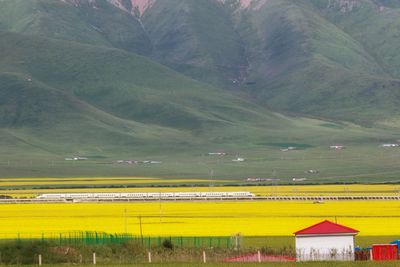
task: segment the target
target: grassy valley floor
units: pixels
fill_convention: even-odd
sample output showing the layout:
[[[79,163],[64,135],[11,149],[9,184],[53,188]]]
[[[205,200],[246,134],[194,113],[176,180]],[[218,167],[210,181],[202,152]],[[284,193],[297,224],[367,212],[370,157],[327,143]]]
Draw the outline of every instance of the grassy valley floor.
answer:
[[[329,145],[338,143],[334,140],[316,147],[300,148],[301,144],[291,143],[284,143],[274,146],[256,146],[244,149],[239,147],[219,146],[198,149],[188,152],[166,154],[135,152],[118,156],[84,153],[78,155],[88,157],[88,161],[66,161],[62,156],[41,156],[7,153],[7,147],[4,154],[0,156],[1,178],[20,177],[57,177],[61,178],[86,177],[154,177],[167,179],[174,184],[199,184],[226,183],[245,184],[248,177],[270,179],[260,184],[284,184],[293,183],[293,178],[307,178],[301,182],[295,182],[300,184],[309,183],[356,183],[371,182],[375,183],[392,182],[399,182],[400,172],[398,166],[400,162],[400,148],[380,148],[381,142],[376,140],[367,145],[345,144],[347,149],[339,150],[329,149]],[[118,160],[135,161],[155,161],[157,164],[138,164],[117,163]],[[223,151],[228,154],[224,156],[209,156],[208,152]],[[153,185],[167,183],[164,181],[153,180],[143,184]],[[296,150],[284,152],[279,150],[289,146],[297,146]],[[238,157],[243,158],[244,162],[234,162]],[[310,174],[310,170],[317,171]],[[121,182],[114,184],[121,186]],[[49,187],[54,185],[48,183]]]

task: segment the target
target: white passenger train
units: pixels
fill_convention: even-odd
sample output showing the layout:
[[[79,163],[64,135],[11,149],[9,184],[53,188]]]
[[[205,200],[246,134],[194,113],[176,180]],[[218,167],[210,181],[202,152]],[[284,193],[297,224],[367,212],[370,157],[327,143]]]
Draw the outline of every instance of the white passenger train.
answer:
[[[153,193],[145,193],[134,192],[130,193],[61,193],[41,194],[36,197],[38,199],[60,200],[69,199],[71,200],[82,199],[145,199],[149,200],[152,199],[158,200],[159,199],[214,199],[250,199],[255,197],[255,194],[248,192],[175,192]]]

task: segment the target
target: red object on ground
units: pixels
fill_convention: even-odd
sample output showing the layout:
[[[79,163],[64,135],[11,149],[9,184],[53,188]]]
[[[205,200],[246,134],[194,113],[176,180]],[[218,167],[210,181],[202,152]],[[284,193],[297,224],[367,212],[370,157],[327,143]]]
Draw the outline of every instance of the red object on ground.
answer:
[[[397,260],[397,257],[398,249],[396,244],[374,244],[376,245],[372,245],[372,260],[377,261],[393,260]]]
[[[250,254],[248,255],[238,256],[224,259],[224,262],[258,262],[258,254]],[[261,261],[264,262],[282,262],[295,261],[296,259],[292,257],[286,256],[277,256],[261,255]]]
[[[324,221],[306,228],[298,231],[293,234],[298,235],[307,235],[334,234],[339,234],[344,233],[348,234],[353,233],[351,234],[356,234],[360,231],[342,225],[331,222],[331,221],[326,220]]]

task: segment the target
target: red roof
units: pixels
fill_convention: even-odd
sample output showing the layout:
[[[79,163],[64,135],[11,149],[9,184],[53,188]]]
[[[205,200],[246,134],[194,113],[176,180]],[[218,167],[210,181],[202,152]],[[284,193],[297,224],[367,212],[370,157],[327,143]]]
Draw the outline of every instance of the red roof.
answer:
[[[331,222],[331,221],[326,220],[319,223],[306,228],[298,231],[293,234],[298,235],[315,235],[334,234],[357,234],[359,231],[342,225]]]

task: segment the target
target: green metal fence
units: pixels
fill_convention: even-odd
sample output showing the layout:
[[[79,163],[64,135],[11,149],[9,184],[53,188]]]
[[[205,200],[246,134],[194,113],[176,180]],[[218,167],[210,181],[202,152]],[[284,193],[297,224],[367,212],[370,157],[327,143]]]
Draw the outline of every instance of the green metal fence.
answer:
[[[173,245],[177,247],[205,248],[231,248],[232,243],[230,237],[166,237],[147,237],[140,240],[145,246],[149,248],[154,246],[158,247],[162,246],[162,242],[166,239],[170,240]]]
[[[65,232],[61,233],[50,233],[42,234],[41,237],[26,237],[23,235],[18,234],[15,238],[10,238],[2,239],[0,234],[0,241],[4,242],[16,240],[16,242],[31,241],[37,241],[50,242],[62,245],[75,244],[97,245],[106,244],[119,244],[127,242],[137,242],[148,248],[157,247],[162,247],[164,240],[169,240],[175,247],[196,248],[231,248],[235,243],[231,237],[191,237],[183,236],[179,237],[173,236],[165,237],[143,236],[143,237],[135,235],[118,233],[114,234],[99,232]]]

